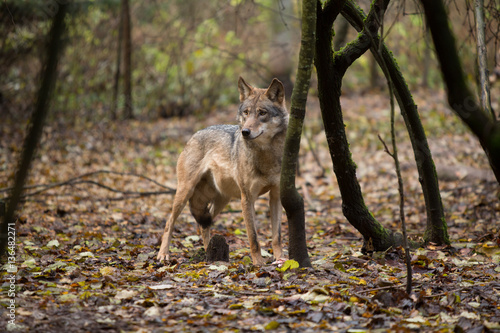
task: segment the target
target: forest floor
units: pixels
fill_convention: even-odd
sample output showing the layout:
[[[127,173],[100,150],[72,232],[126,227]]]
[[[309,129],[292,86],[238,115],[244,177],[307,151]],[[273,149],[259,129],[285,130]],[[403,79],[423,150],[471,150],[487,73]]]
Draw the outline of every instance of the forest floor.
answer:
[[[309,102],[305,135],[302,146],[297,184],[305,199],[307,242],[313,268],[280,268],[271,263],[267,197],[256,202],[260,242],[267,255],[268,264],[262,267],[252,266],[240,205],[235,201],[219,216],[213,231],[225,237],[230,247],[230,262],[207,263],[200,260],[201,241],[193,219],[186,208],[177,223],[173,238],[171,263],[159,264],[156,259],[161,234],[170,211],[176,182],[176,160],[185,143],[195,130],[217,123],[235,123],[236,108],[180,119],[92,123],[79,120],[73,125],[63,121],[48,121],[29,181],[29,194],[19,212],[15,251],[15,296],[9,294],[12,273],[2,270],[4,292],[0,297],[0,330],[4,331],[11,313],[7,306],[15,300],[15,331],[44,332],[180,332],[245,332],[271,330],[282,332],[334,332],[393,331],[485,332],[500,331],[500,214],[499,187],[488,167],[486,157],[477,141],[445,105],[443,93],[421,91],[415,95],[439,175],[441,192],[452,245],[448,247],[434,246],[412,250],[413,293],[405,294],[406,273],[402,248],[367,255],[361,254],[362,238],[342,215],[340,196],[321,125],[317,101]],[[390,113],[388,100],[380,94],[344,96],[342,100],[350,145],[367,206],[387,229],[400,230],[398,193],[393,161],[377,137],[378,133],[390,144]],[[425,208],[410,143],[399,113],[397,119],[398,140],[406,197],[405,207],[408,232],[413,239],[421,239],[426,223]],[[27,124],[12,120],[0,123],[0,190],[12,185],[15,164],[22,147]],[[288,250],[288,230],[285,219],[282,223],[284,246]]]

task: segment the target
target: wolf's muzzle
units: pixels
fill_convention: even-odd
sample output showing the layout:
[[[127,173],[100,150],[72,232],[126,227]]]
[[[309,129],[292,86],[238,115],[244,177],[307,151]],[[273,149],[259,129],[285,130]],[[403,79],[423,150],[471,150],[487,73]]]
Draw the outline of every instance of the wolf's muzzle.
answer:
[[[251,130],[247,128],[243,128],[241,131],[242,135],[245,137],[246,137],[250,136],[251,132]]]

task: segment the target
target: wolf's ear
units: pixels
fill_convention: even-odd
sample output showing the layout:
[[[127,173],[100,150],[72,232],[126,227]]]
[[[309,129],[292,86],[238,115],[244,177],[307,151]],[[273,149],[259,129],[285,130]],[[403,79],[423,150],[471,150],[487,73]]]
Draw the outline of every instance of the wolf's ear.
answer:
[[[246,83],[242,77],[240,75],[238,83],[238,87],[240,94],[240,102],[242,102],[248,98],[249,96],[253,94],[253,92],[254,88],[250,85]]]
[[[274,78],[271,83],[266,92],[267,97],[272,101],[277,103],[282,104],[284,100],[284,87],[282,83],[282,82],[275,78]]]

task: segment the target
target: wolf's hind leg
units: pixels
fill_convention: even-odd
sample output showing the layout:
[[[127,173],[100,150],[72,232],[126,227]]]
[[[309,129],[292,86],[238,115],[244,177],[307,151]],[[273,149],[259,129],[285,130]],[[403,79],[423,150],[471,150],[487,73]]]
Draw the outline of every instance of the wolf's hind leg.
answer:
[[[189,207],[192,214],[196,221],[201,227],[205,228],[211,226],[213,218],[210,212],[210,207],[212,203],[217,195],[216,189],[209,183],[205,180],[202,179],[196,186],[194,190],[193,194],[189,200]]]
[[[218,194],[214,199],[210,208],[210,212],[213,220],[223,209],[224,209],[230,200],[230,198]]]
[[[201,231],[203,242],[205,249],[207,249],[210,238],[210,228],[213,222],[213,217],[214,217],[211,213],[211,207],[213,206],[213,202],[217,196],[217,192],[215,188],[208,182],[206,180],[202,180],[197,185],[192,196],[189,201],[190,210],[197,223],[201,227]]]
[[[222,196],[212,184],[207,181],[202,181],[197,185],[194,193],[189,202],[191,213],[201,228],[201,232],[205,249],[207,249],[210,238],[210,228],[215,218],[226,205],[229,201],[229,198]]]
[[[210,227],[213,222],[215,218],[227,204],[228,203],[230,199],[222,196],[221,195],[217,195],[213,200],[208,207],[208,209],[211,219],[211,224],[206,227],[202,226],[201,235],[202,233],[203,242],[205,249],[206,250],[207,250],[209,242],[211,238],[210,233]],[[204,217],[207,218],[207,216]]]

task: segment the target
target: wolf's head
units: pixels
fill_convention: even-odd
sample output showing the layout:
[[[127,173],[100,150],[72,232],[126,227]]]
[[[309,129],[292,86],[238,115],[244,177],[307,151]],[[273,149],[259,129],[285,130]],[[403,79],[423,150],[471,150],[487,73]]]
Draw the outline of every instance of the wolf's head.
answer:
[[[240,77],[238,82],[238,86],[240,95],[240,104],[238,112],[238,120],[240,124],[242,137],[247,140],[253,140],[259,138],[273,139],[278,133],[285,133],[288,123],[288,114],[285,103],[284,90],[283,84],[277,79],[273,79],[269,87],[266,89],[255,88],[248,84]]]

